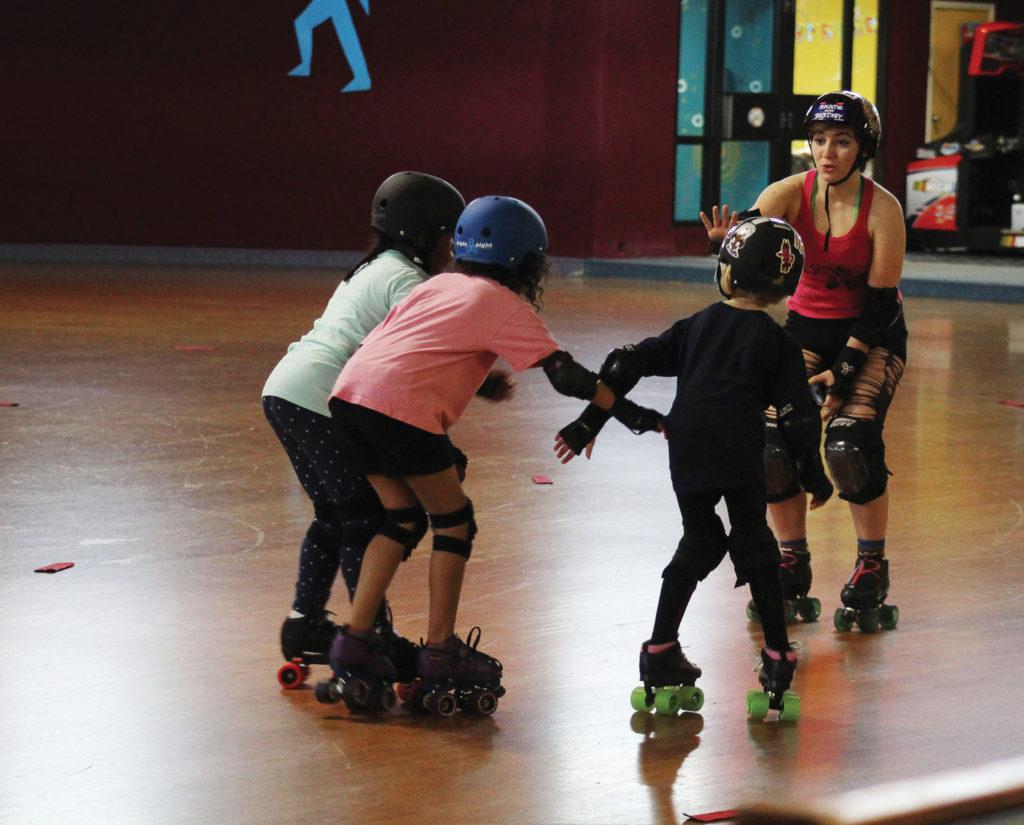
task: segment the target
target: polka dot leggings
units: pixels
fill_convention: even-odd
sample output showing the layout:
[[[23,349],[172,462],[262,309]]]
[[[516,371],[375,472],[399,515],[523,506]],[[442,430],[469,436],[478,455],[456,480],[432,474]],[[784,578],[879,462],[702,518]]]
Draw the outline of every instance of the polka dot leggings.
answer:
[[[382,520],[383,510],[375,493],[365,478],[347,469],[330,419],[277,397],[265,396],[262,401],[266,417],[285,450],[303,488],[314,505],[314,517],[302,541],[293,609],[304,615],[319,618],[324,615],[334,581],[340,568],[351,599],[354,593],[366,547]],[[381,606],[382,617],[386,612],[386,603]]]

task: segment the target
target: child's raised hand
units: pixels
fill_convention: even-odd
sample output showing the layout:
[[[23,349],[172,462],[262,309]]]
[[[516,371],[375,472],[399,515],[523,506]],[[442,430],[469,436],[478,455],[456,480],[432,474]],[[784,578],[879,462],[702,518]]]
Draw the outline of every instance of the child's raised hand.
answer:
[[[702,210],[699,214],[700,219],[707,231],[709,242],[721,242],[730,228],[738,222],[737,213],[731,213],[727,204],[722,206],[721,214],[717,205],[712,207],[710,219]]]

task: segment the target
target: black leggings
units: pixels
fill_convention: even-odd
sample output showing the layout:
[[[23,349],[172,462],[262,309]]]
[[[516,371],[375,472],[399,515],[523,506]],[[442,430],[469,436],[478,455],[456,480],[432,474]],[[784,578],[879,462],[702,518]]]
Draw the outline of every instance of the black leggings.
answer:
[[[302,542],[293,609],[305,615],[319,618],[323,616],[339,566],[351,598],[354,593],[366,547],[383,519],[383,509],[374,490],[364,477],[350,470],[341,452],[332,420],[280,398],[266,395],[263,401],[265,415],[287,454],[300,483],[313,504],[314,517]]]

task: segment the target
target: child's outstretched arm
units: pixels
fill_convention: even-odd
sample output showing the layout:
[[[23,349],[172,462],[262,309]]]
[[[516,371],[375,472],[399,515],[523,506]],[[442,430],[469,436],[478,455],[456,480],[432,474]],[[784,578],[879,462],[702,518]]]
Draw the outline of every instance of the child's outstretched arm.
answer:
[[[562,428],[556,437],[555,452],[564,464],[586,450],[586,457],[590,457],[594,441],[612,415],[596,404],[590,403],[576,420]],[[616,397],[623,397],[632,390],[644,375],[645,360],[634,345],[628,345],[610,351],[599,372],[599,379],[612,390]]]
[[[640,434],[654,430],[663,431],[662,416],[656,411],[638,405],[626,398],[620,388],[628,385],[627,392],[639,379],[640,373],[630,379],[616,373],[613,356],[617,350],[605,361],[600,377],[575,362],[567,352],[558,351],[542,361],[541,365],[555,389],[560,393],[592,402],[581,417],[561,431],[556,438],[555,452],[564,464],[586,448],[609,417],[614,417],[635,433]]]

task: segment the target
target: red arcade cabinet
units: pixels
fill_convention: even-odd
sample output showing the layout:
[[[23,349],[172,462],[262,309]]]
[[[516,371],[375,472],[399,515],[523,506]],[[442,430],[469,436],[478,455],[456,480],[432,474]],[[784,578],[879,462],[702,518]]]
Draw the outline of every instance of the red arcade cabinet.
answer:
[[[906,210],[910,246],[920,249],[957,247],[973,250],[1015,250],[1024,253],[1024,24],[992,22],[965,27],[961,53],[958,123],[947,136],[917,149],[917,159],[907,166]]]

